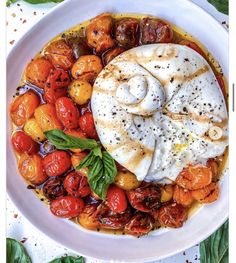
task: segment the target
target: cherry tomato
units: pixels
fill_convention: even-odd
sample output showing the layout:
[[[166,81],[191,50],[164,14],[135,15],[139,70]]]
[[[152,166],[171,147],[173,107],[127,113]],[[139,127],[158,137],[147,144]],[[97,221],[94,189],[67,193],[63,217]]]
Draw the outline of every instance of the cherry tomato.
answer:
[[[61,178],[55,177],[57,178],[49,178],[45,183],[43,186],[43,192],[46,197],[50,200],[53,200],[61,196],[65,196],[66,194],[66,192],[63,185],[63,179]]]
[[[88,196],[91,192],[91,190],[88,184],[88,180],[86,176],[81,175],[77,172],[72,172],[68,174],[64,180],[63,184],[67,192],[71,195],[77,197],[83,197]]]
[[[13,122],[18,126],[23,126],[26,122],[34,113],[35,109],[39,106],[40,102],[40,100],[37,94],[31,90],[18,97],[11,103],[10,108],[10,114]]]
[[[62,97],[58,99],[57,99],[55,104],[57,116],[65,127],[69,129],[77,128],[79,125],[79,121],[80,113],[78,109],[74,104],[71,99],[70,99],[67,97]]]
[[[219,173],[219,166],[216,160],[212,159],[209,159],[207,162],[206,166],[210,168],[212,172],[212,178],[217,178]]]
[[[71,158],[72,165],[74,168],[75,170],[76,168],[87,155],[87,153],[83,152],[77,152],[77,153],[72,155]],[[82,175],[84,176],[88,176],[88,167],[83,167],[85,168],[82,168],[76,171],[78,172]]]
[[[12,143],[15,150],[20,153],[25,153],[32,154],[37,153],[39,149],[39,145],[29,136],[22,131],[16,131],[12,136]]]
[[[79,125],[81,130],[86,133],[86,134],[89,138],[98,139],[98,136],[95,128],[94,121],[92,113],[86,112],[85,112],[83,116],[80,117],[79,121]]]
[[[187,40],[183,40],[178,44],[188,46],[190,48],[194,50],[201,55],[204,56],[204,54],[201,48],[195,43],[191,41]]]
[[[82,212],[84,205],[84,203],[82,199],[71,196],[62,196],[51,202],[50,207],[51,212],[56,216],[64,218],[72,218],[77,216]]]
[[[223,78],[224,77],[220,74],[217,74],[216,77],[217,80],[224,96],[225,98],[227,94],[226,91],[225,84]]]
[[[98,204],[94,203],[89,203],[85,205],[83,210],[80,214],[78,219],[79,223],[79,224],[88,229],[92,229],[91,230],[98,228],[100,225],[98,218],[96,217],[96,213]]]
[[[44,157],[43,162],[43,166],[47,175],[50,176],[56,176],[60,175],[64,173],[71,167],[71,163],[70,156],[67,152],[57,150],[53,152]]]
[[[22,176],[28,181],[33,184],[38,185],[39,185],[46,181],[48,177],[45,172],[43,168],[42,162],[42,158],[41,156],[37,154],[31,155],[30,155],[25,154],[21,155],[18,165],[19,171]]]
[[[43,89],[47,78],[50,72],[53,68],[53,66],[50,61],[42,57],[41,58],[37,58],[31,61],[28,65],[25,73],[27,81],[37,86],[38,87]]]
[[[122,189],[114,185],[111,185],[108,190],[107,195],[107,200],[109,208],[110,208],[113,212],[120,213],[126,210],[127,206],[127,201],[125,193]]]
[[[115,47],[115,48],[108,51],[103,55],[103,61],[104,65],[106,65],[117,56],[125,51],[125,48],[119,47]]]
[[[67,87],[68,87],[70,83],[70,79],[69,74],[65,71],[61,69],[55,69],[51,71],[46,81],[44,88],[44,98],[47,103],[49,103],[54,104],[58,98],[66,96],[67,92]]]

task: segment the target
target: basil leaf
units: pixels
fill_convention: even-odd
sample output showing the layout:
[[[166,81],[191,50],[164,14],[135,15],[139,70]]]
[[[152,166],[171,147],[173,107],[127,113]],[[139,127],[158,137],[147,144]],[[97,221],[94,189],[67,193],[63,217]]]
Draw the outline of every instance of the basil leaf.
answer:
[[[9,6],[13,3],[17,2],[19,0],[7,0],[6,2],[6,6]]]
[[[95,147],[93,150],[94,155],[99,157],[102,158],[102,154],[101,147]]]
[[[228,263],[228,246],[229,248],[228,239],[228,221],[226,221],[216,232],[200,244],[200,262],[203,263]]]
[[[85,261],[83,257],[82,256],[78,257],[68,256],[63,256],[65,257],[57,258],[49,262],[50,263],[85,263]]]
[[[65,1],[63,0],[24,0],[24,1],[32,4],[36,4],[47,3],[52,2],[57,3]]]
[[[27,252],[21,243],[11,238],[7,238],[6,241],[7,259],[7,263],[32,263],[32,262]]]
[[[76,165],[76,170],[78,170],[85,167],[88,167],[93,164],[94,161],[96,157],[93,152],[92,150],[80,163],[77,167]]]
[[[98,146],[98,143],[93,139],[88,139],[80,138],[73,136],[65,134],[62,130],[58,130],[54,129],[56,130],[52,130],[45,132],[44,133],[47,139],[58,149],[64,150],[73,149],[79,148],[84,150],[85,149],[92,149]]]
[[[214,6],[215,6],[216,9],[220,12],[226,14],[228,14],[228,0],[208,0],[208,2]]]

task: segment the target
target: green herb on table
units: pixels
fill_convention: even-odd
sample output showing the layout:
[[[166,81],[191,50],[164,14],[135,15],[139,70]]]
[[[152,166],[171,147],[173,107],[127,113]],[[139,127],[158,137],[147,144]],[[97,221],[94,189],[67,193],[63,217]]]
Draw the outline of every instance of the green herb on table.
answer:
[[[220,12],[225,13],[223,14],[228,14],[228,0],[208,0],[208,2],[214,6],[215,6],[216,9]]]
[[[65,0],[22,0],[24,1],[31,4],[39,4],[48,3],[52,2],[57,3],[64,1]],[[13,3],[17,2],[19,0],[7,0],[6,3],[7,6],[9,6]]]
[[[200,262],[203,263],[228,263],[228,246],[229,248],[228,239],[228,221],[227,221],[213,234],[208,238],[200,244]]]
[[[78,257],[68,256],[63,256],[65,257],[57,258],[49,262],[50,263],[85,263],[85,261],[83,257],[82,256]]]
[[[58,149],[64,150],[73,149],[79,148],[83,150],[90,150],[90,152],[75,169],[78,170],[85,167],[89,167],[88,180],[89,184],[92,190],[103,200],[105,200],[108,188],[110,184],[114,182],[114,179],[117,173],[115,162],[108,152],[102,150],[102,146],[96,140],[90,139],[86,139],[80,138],[65,134],[62,130],[51,130],[44,133],[50,143],[51,143]]]
[[[22,244],[14,239],[10,238],[7,238],[6,241],[6,246],[7,258],[6,262],[9,263],[32,263],[32,262],[26,250]]]

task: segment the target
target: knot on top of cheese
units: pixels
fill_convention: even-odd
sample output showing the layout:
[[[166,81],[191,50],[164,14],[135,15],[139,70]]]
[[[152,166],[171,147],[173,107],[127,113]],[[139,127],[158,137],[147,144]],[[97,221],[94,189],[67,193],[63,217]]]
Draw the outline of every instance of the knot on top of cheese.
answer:
[[[152,115],[155,111],[160,109],[163,107],[165,100],[165,94],[163,88],[161,84],[157,79],[152,76],[136,75],[132,77],[126,82],[122,83],[117,87],[116,92],[116,98],[119,103],[123,109],[130,113],[144,116],[148,116]]]
[[[209,158],[213,158],[222,154],[228,144],[228,115],[223,95],[215,76],[212,70],[205,59],[195,51],[185,46],[174,44],[154,44],[142,46],[128,50],[115,58],[100,72],[94,84],[91,105],[97,131],[102,144],[115,160],[135,174],[139,180],[152,181],[159,181],[165,179],[175,180],[183,168],[190,164],[199,163],[205,163]]]

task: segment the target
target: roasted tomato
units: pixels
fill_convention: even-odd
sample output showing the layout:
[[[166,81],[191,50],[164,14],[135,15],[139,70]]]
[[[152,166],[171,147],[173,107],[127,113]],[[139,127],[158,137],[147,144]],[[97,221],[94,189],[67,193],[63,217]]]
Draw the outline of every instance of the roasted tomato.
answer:
[[[61,69],[67,70],[71,68],[74,62],[74,56],[73,49],[67,45],[65,41],[61,39],[60,39],[49,44],[46,48],[44,52],[44,54],[48,60],[50,60],[52,64],[56,67],[63,68]]]
[[[63,126],[57,117],[55,106],[51,104],[42,104],[36,109],[34,115],[36,120],[40,127],[44,132],[49,130],[58,129],[62,130],[63,128]]]
[[[15,150],[20,153],[25,153],[32,154],[37,153],[39,149],[39,145],[34,141],[33,141],[31,137],[27,135],[22,131],[16,131],[12,136],[12,143]]]
[[[226,99],[227,94],[225,85],[222,74],[217,74],[216,77],[217,80],[224,96]]]
[[[184,206],[189,206],[191,205],[193,201],[193,197],[191,191],[187,189],[185,189],[177,185],[176,184],[174,188],[173,199],[175,202]]]
[[[141,182],[142,181],[138,181],[136,175],[126,170],[127,171],[123,172],[119,171],[116,176],[115,179],[114,183],[121,188],[126,191],[135,189],[140,186]]]
[[[201,48],[195,43],[191,41],[187,40],[181,40],[179,44],[182,45],[188,46],[190,48],[194,50],[201,55],[204,56],[204,54]]]
[[[84,203],[82,199],[71,196],[62,196],[51,202],[50,207],[51,212],[56,216],[64,218],[72,218],[77,216],[82,212],[84,205]]]
[[[200,165],[190,165],[186,168],[184,168],[180,174],[178,176],[176,180],[176,184],[180,186],[189,190],[194,190],[202,188],[210,184],[212,180],[212,171],[209,167],[202,165],[198,164]]]
[[[11,103],[10,108],[10,112],[11,118],[15,125],[19,126],[23,126],[26,122],[34,113],[35,109],[39,106],[40,102],[40,100],[38,96],[35,92],[31,91],[29,91],[18,97]]]
[[[103,61],[104,65],[106,65],[111,61],[117,56],[125,51],[125,48],[120,47],[116,47],[106,52],[103,57]]]
[[[24,128],[24,132],[31,137],[34,141],[41,142],[45,140],[46,140],[46,138],[43,132],[43,131],[37,122],[35,118],[31,118],[25,123]]]
[[[212,174],[212,178],[215,179],[218,177],[219,173],[219,166],[216,160],[212,159],[209,159],[207,162],[206,167],[207,165],[210,169],[211,167]]]
[[[76,168],[87,155],[87,153],[83,152],[79,152],[77,153],[72,155],[71,158],[72,165],[75,170]],[[84,176],[88,176],[88,169],[87,167],[83,167],[85,168],[81,168],[80,170],[77,170],[80,174]]]
[[[137,212],[125,226],[124,230],[126,234],[128,234],[136,236],[141,236],[147,234],[154,228],[154,224],[155,224],[154,220],[151,216],[146,213]]]
[[[167,202],[171,200],[173,196],[174,188],[172,184],[168,184],[161,187],[161,202]]]
[[[115,37],[117,41],[120,45],[125,47],[127,48],[131,48],[137,46],[139,42],[139,20],[134,18],[123,18],[119,20],[118,20],[115,25],[114,30]]]
[[[96,214],[101,226],[102,227],[106,229],[122,229],[128,223],[132,216],[130,207],[127,208],[124,212],[120,213],[116,213],[109,209],[109,207],[104,203],[102,203],[98,208]]]
[[[61,69],[55,69],[51,71],[46,81],[44,88],[44,98],[47,103],[49,103],[54,104],[58,98],[65,96],[66,96],[67,92],[67,87],[68,87],[70,83],[70,79],[69,74],[65,71]]]
[[[120,213],[126,210],[127,208],[127,201],[125,193],[122,189],[114,185],[111,185],[108,190],[106,200],[107,198],[108,205],[109,207],[113,212]]]
[[[81,130],[69,129],[65,131],[66,134],[79,138],[85,139],[86,137],[85,132],[84,134]],[[78,153],[82,151],[84,151],[79,148],[75,149],[70,149],[70,151],[74,152],[78,152]]]
[[[53,68],[53,66],[50,61],[42,57],[41,58],[37,58],[31,61],[28,65],[25,72],[26,80],[31,83],[38,87],[43,89],[48,76],[50,72]]]
[[[67,97],[62,97],[58,99],[57,99],[55,104],[56,110],[57,115],[60,120],[65,127],[69,129],[77,128],[79,125],[79,121],[80,113],[77,107],[72,101],[72,100]]]
[[[44,157],[43,162],[43,166],[47,175],[50,176],[58,176],[64,173],[71,167],[71,163],[70,156],[67,152],[57,150],[53,152]]]
[[[84,81],[86,81],[90,83],[93,83],[95,79],[102,69],[103,67],[100,57],[93,55],[86,55],[79,57],[79,58],[74,64],[71,70],[71,73],[74,79],[78,79]]]
[[[85,204],[83,211],[79,214],[78,221],[80,224],[81,225],[87,229],[91,229],[92,230],[98,228],[100,225],[100,223],[96,215],[96,211],[97,211],[98,204],[94,203],[87,203],[89,204]]]
[[[79,122],[80,129],[86,134],[89,138],[98,139],[98,136],[95,128],[94,121],[92,113],[86,112],[85,114],[80,117]]]
[[[133,190],[128,191],[127,194],[128,199],[131,205],[136,209],[143,212],[149,212],[153,209],[159,206],[160,206],[161,202],[160,203],[161,197],[161,191],[159,187],[154,185],[149,184],[145,184],[140,186],[140,187]]]
[[[148,18],[143,18],[140,23],[140,30],[141,34],[140,39],[141,44],[164,43],[168,43],[172,42],[173,36],[173,31],[170,25],[163,21],[158,19],[152,18],[146,17]]]
[[[162,205],[159,209],[158,216],[159,223],[162,224],[160,225],[166,227],[177,228],[182,227],[183,223],[187,220],[187,208],[179,204],[175,203],[170,203]]]
[[[89,46],[95,48],[95,49],[97,53],[101,53],[115,45],[115,43],[111,36],[112,27],[113,23],[113,20],[110,14],[104,13],[94,18],[86,28],[86,32],[87,42]]]
[[[42,158],[41,156],[37,154],[31,155],[24,154],[22,155],[21,156],[18,165],[19,171],[20,173],[26,180],[35,185],[39,185],[46,181],[48,177],[45,172],[43,168],[42,162]]]
[[[61,178],[55,177],[57,178],[51,178],[46,181],[42,189],[44,194],[49,200],[53,200],[61,196],[65,196],[66,194],[66,192],[63,185],[63,179]]]
[[[197,190],[192,191],[192,195],[194,199],[201,203],[211,203],[217,200],[219,196],[219,188],[218,184],[214,183],[211,183],[205,187]]]
[[[79,174],[79,172],[70,172],[65,178],[63,183],[64,187],[69,194],[76,197],[83,197],[88,196],[91,192],[91,190],[89,186],[87,177],[84,176]]]

